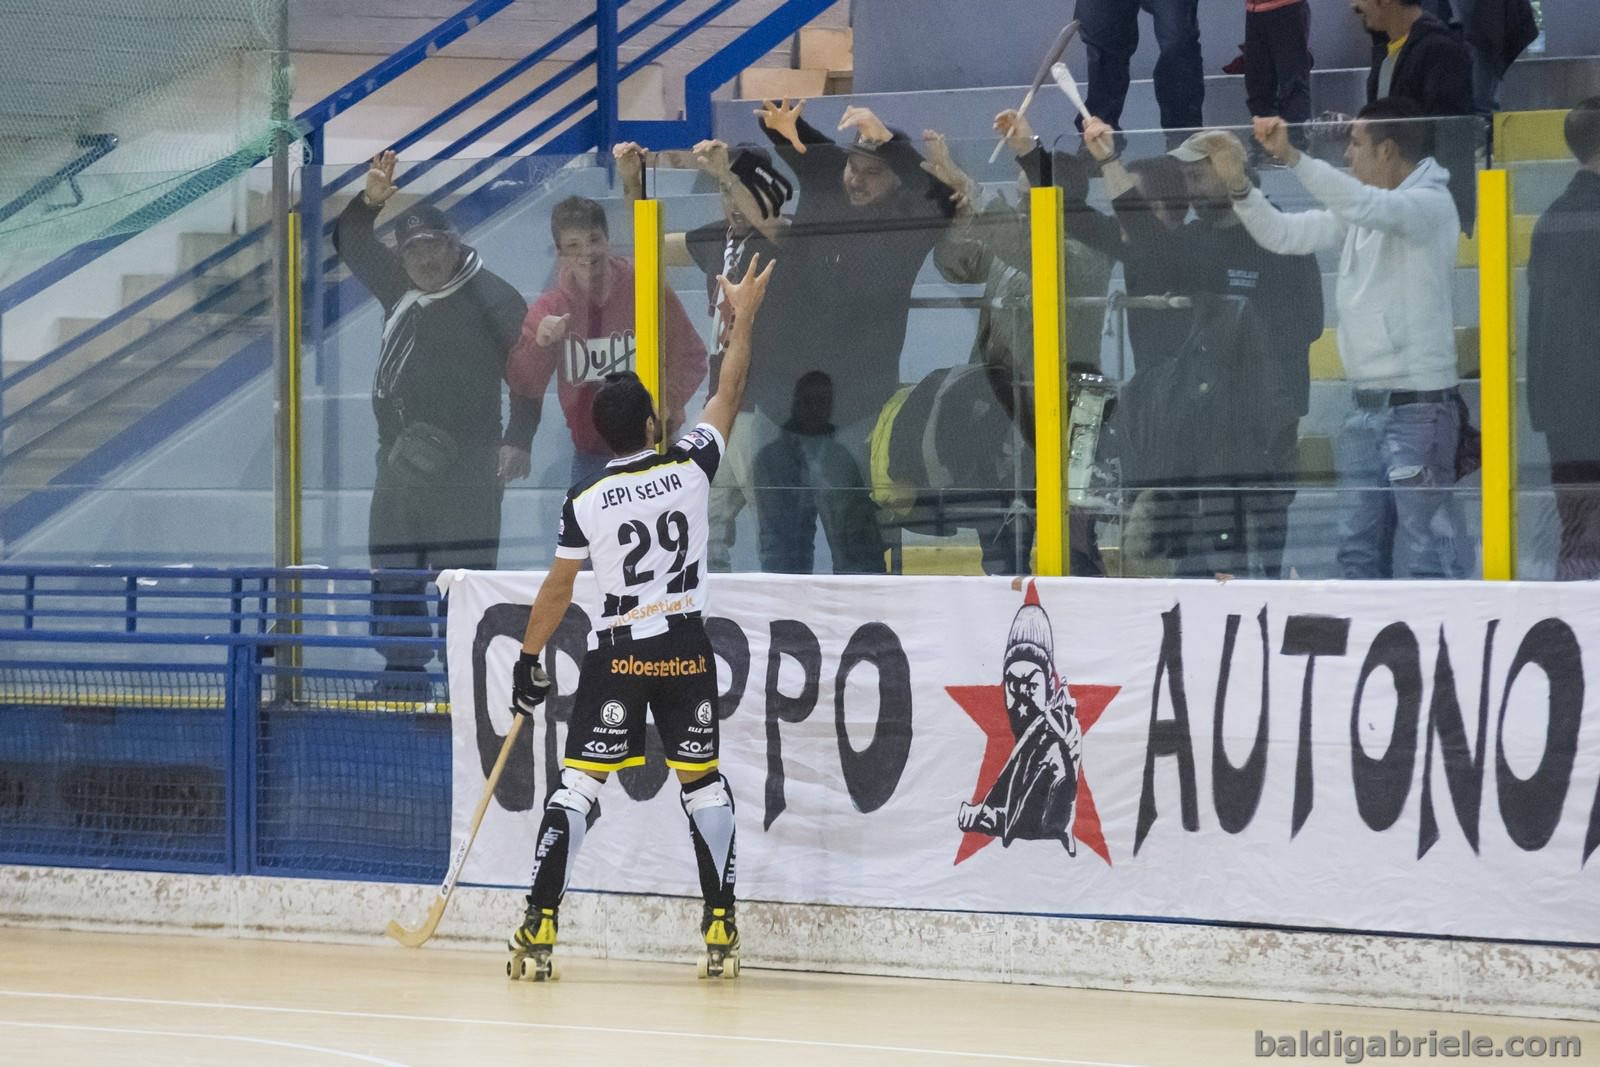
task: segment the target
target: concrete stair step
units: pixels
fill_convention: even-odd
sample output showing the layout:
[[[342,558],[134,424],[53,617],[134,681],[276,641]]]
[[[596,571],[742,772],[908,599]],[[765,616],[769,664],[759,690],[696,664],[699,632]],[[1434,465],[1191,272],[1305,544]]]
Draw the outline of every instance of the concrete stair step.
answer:
[[[239,240],[239,235],[229,233],[187,232],[179,235],[178,267],[180,272],[187,272],[210,257],[223,251]],[[205,276],[209,278],[235,278],[249,272],[268,258],[270,245],[263,240],[249,243],[222,262],[208,269]]]
[[[125,306],[151,294],[173,280],[176,275],[151,273],[123,274],[122,281],[122,302]],[[171,292],[160,298],[163,302],[171,300],[184,301],[192,304],[196,293],[190,281],[174,288]]]

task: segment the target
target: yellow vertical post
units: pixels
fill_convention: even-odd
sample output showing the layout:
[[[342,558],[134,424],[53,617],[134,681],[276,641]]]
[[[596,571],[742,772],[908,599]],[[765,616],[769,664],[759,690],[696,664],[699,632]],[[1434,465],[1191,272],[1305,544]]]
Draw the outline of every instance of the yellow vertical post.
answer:
[[[1063,445],[1065,440],[1063,377],[1062,373],[1065,330],[1065,284],[1062,192],[1058,187],[1033,188],[1030,197],[1033,327],[1033,357],[1037,531],[1037,573],[1048,576],[1063,576],[1069,552]]]
[[[1503,170],[1484,170],[1478,174],[1478,242],[1482,448],[1482,523],[1484,579],[1510,580],[1516,577],[1517,543],[1516,469],[1517,413],[1512,303],[1513,282],[1510,240],[1512,206],[1510,173]]]
[[[634,202],[635,283],[635,369],[641,380],[654,398],[663,419],[668,415],[663,409],[661,324],[662,256],[661,208],[660,201],[642,198]]]

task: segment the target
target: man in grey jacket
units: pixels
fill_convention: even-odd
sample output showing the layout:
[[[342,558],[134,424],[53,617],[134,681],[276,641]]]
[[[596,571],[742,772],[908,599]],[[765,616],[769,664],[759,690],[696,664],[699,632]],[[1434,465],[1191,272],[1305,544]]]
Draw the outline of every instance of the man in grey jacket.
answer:
[[[1470,557],[1453,491],[1460,422],[1451,295],[1458,244],[1455,207],[1448,189],[1448,172],[1429,154],[1431,127],[1408,100],[1388,99],[1371,103],[1356,117],[1346,155],[1349,175],[1297,151],[1281,118],[1256,119],[1256,140],[1290,168],[1323,209],[1291,214],[1281,213],[1244,179],[1244,148],[1228,134],[1211,139],[1212,160],[1229,184],[1235,212],[1259,245],[1286,255],[1340,249],[1336,290],[1338,347],[1355,401],[1335,441],[1335,462],[1344,501],[1338,560],[1343,578],[1464,578]]]

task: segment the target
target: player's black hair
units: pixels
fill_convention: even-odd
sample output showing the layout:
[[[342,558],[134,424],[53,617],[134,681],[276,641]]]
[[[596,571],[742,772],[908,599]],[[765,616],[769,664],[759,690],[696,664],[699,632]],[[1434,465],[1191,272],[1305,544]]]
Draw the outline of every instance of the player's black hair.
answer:
[[[615,454],[620,456],[639,451],[649,445],[647,423],[656,413],[651,395],[637,375],[631,371],[607,374],[603,384],[594,397],[592,412],[596,429]]]

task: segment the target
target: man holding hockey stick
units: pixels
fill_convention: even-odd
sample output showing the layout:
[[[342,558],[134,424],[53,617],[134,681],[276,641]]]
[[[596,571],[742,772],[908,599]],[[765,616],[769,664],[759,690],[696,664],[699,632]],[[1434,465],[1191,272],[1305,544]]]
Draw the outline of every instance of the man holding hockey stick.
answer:
[[[551,794],[541,823],[525,919],[510,939],[509,976],[539,980],[555,977],[550,955],[557,936],[557,913],[599,792],[611,772],[644,763],[644,710],[649,709],[682,789],[704,899],[702,976],[737,976],[739,940],[734,916],[735,838],[732,793],[719,771],[716,663],[701,619],[708,603],[704,586],[710,486],[739,410],[748,373],[754,323],[773,270],[755,256],[739,282],[718,278],[733,318],[718,386],[698,425],[661,454],[655,451],[663,426],[651,396],[635,374],[610,375],[593,400],[594,425],[616,455],[599,474],[572,487],[565,501],[554,561],[534,603],[513,678],[513,708],[530,716],[547,697],[552,684],[538,657],[564,617],[582,561],[591,558],[604,603],[594,648],[584,658],[567,736],[561,788]]]

